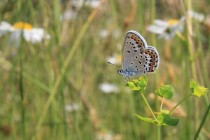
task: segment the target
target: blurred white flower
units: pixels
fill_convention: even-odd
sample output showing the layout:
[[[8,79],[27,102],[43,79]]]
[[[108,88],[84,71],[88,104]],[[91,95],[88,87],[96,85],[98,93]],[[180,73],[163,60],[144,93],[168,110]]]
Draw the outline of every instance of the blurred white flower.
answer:
[[[160,20],[158,19],[154,21],[154,24],[153,24],[149,26],[148,26],[147,30],[153,33],[158,34],[158,37],[161,38],[166,38],[164,39],[169,40],[178,32],[183,32],[184,26],[184,22],[185,18],[183,17],[179,20],[175,19],[171,19],[167,21]]]
[[[68,21],[74,20],[77,16],[77,11],[72,9],[68,9],[70,10],[66,10],[63,14],[61,18],[61,20],[70,20]]]
[[[86,0],[85,3],[86,5],[92,8],[96,8],[101,4],[101,0]]]
[[[187,14],[193,19],[199,22],[204,22],[205,19],[205,15],[201,13],[196,12],[191,10],[189,10]]]
[[[116,85],[108,83],[103,83],[99,85],[99,88],[102,92],[107,94],[112,93],[118,93],[119,91],[119,89]]]
[[[14,25],[10,25],[10,24],[4,21],[0,22],[0,36],[3,36],[6,32],[11,33],[10,37],[10,41],[18,43],[20,40],[22,35],[25,40],[32,43],[38,43],[45,39],[50,39],[50,35],[45,33],[44,29],[42,28],[33,28],[29,23],[19,22],[15,23]]]
[[[78,111],[80,109],[79,105],[75,103],[73,103],[65,105],[65,109],[67,112],[71,112]]]
[[[72,7],[73,6],[78,9],[79,9],[83,6],[87,6],[92,8],[96,8],[97,7],[101,4],[101,0],[71,0]]]
[[[4,21],[3,21],[1,22],[0,23],[0,37],[6,33],[10,31],[13,31],[13,27],[8,23]]]
[[[65,11],[64,12],[62,16],[61,15],[61,20],[66,20],[70,21],[75,19],[78,18],[79,18],[78,15],[79,10],[84,6],[92,8],[96,8],[101,4],[101,0],[71,0],[70,3],[71,1],[71,6],[73,7],[71,7]]]
[[[109,132],[101,132],[97,134],[97,138],[95,139],[100,140],[112,140],[112,134]]]
[[[109,31],[105,29],[103,29],[99,32],[99,36],[102,38],[107,38],[109,34]]]
[[[111,31],[106,29],[102,29],[101,31],[100,29],[99,36],[102,38],[107,38],[108,36],[112,36],[112,38],[119,38],[121,36],[121,32],[117,29],[111,30]]]
[[[107,58],[107,61],[112,64],[117,64],[117,65],[121,64],[121,56],[116,54],[115,54],[112,56]]]
[[[118,134],[114,134],[110,131],[106,131],[105,130],[97,132],[96,139],[97,140],[122,140],[122,136]]]

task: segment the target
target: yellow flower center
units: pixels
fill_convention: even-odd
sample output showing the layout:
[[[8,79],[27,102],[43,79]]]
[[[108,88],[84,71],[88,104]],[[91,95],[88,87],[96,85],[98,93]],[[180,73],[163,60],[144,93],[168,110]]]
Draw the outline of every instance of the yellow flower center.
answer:
[[[178,23],[180,21],[176,19],[171,19],[167,21],[168,25],[171,26],[172,26]]]
[[[28,30],[32,29],[32,25],[28,23],[21,22],[17,22],[12,26],[16,29],[21,29]]]

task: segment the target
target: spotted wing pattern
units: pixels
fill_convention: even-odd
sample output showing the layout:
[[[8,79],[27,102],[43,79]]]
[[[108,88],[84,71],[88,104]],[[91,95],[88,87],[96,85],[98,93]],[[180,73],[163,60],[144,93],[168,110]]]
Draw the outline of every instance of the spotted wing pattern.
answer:
[[[148,46],[145,40],[138,32],[134,31],[128,31],[128,33],[126,35],[124,44],[123,48],[122,57],[122,73],[124,76],[125,77],[137,77],[149,72],[153,72],[158,66],[159,60],[159,56],[157,51],[154,47]]]
[[[146,72],[154,72],[157,67],[158,67],[159,63],[159,56],[157,51],[154,47],[150,46],[148,46],[148,47],[144,52],[143,50],[143,55],[146,56],[147,60],[146,58],[146,65],[145,63],[146,67]]]

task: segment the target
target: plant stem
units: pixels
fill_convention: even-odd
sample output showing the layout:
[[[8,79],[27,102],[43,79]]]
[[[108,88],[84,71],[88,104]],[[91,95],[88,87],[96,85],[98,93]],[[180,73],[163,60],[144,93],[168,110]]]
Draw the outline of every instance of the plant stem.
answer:
[[[160,108],[160,112],[162,110],[163,102],[164,102],[164,98],[163,97],[161,103]]]
[[[197,139],[202,128],[204,124],[209,113],[210,107],[210,103],[205,113],[200,125],[195,135],[194,140],[196,140]]]
[[[157,118],[155,117],[154,113],[151,108],[145,97],[143,93],[141,93],[142,96],[145,102],[149,109],[152,114],[153,118],[158,122]]]
[[[160,136],[161,132],[161,125],[157,125],[157,140],[161,140],[161,134]]]
[[[196,66],[195,62],[196,64],[196,59],[194,53],[195,55],[195,50],[192,37],[194,33],[193,32],[192,21],[190,17],[188,16],[190,15],[185,14],[187,15],[186,18],[187,16],[186,21],[187,29],[188,33],[187,31],[188,35],[187,33],[188,44],[189,54],[190,52],[191,64],[192,74],[193,78],[197,80],[196,70]],[[191,0],[188,0],[187,3],[187,9],[188,11],[192,9],[192,5]]]
[[[21,106],[21,124],[22,122],[21,126],[22,132],[21,130],[22,134],[22,139],[24,140],[25,138],[25,115],[24,100],[25,96],[24,93],[23,78],[23,48],[22,46],[23,42],[22,44],[23,40],[22,42],[23,36],[23,31],[21,31],[21,36],[20,43],[18,44],[20,48],[19,57],[19,65],[20,69],[19,76],[19,88],[21,103],[20,108]]]
[[[191,96],[193,95],[191,94],[190,94],[183,99],[175,106],[174,106],[170,112],[168,113],[170,114],[175,110],[177,106],[178,106],[186,100]]]

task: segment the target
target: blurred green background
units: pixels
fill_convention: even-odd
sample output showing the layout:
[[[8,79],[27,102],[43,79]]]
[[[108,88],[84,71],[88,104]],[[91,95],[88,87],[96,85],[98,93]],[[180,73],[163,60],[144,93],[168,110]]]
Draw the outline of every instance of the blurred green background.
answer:
[[[120,63],[121,51],[127,30],[136,30],[145,38],[148,44],[157,48],[160,56],[160,64],[156,72],[147,76],[149,81],[145,95],[153,109],[159,111],[160,101],[153,93],[162,83],[174,86],[175,94],[172,100],[165,102],[164,107],[171,109],[178,102],[190,93],[189,82],[192,78],[209,89],[210,69],[210,0],[190,0],[186,1],[181,0],[68,0],[0,0],[0,6],[0,103],[0,139],[13,139],[18,140],[27,139],[48,139],[87,140],[154,140],[158,137],[167,140],[188,140],[193,139],[203,118],[209,104],[209,95],[200,98],[196,97],[191,98],[182,104],[175,115],[180,119],[178,126],[164,126],[157,129],[156,125],[147,123],[137,119],[133,114],[152,117],[139,93],[134,93],[126,87],[126,81],[116,70],[121,67]],[[147,28],[154,24],[156,19],[163,20],[164,24],[159,26],[167,25],[161,37]],[[200,140],[210,139],[210,116],[208,115],[199,135]],[[169,38],[162,37],[170,32],[175,33]],[[107,63],[110,59],[117,67]],[[172,25],[182,26],[180,30],[176,31],[177,27]]]

